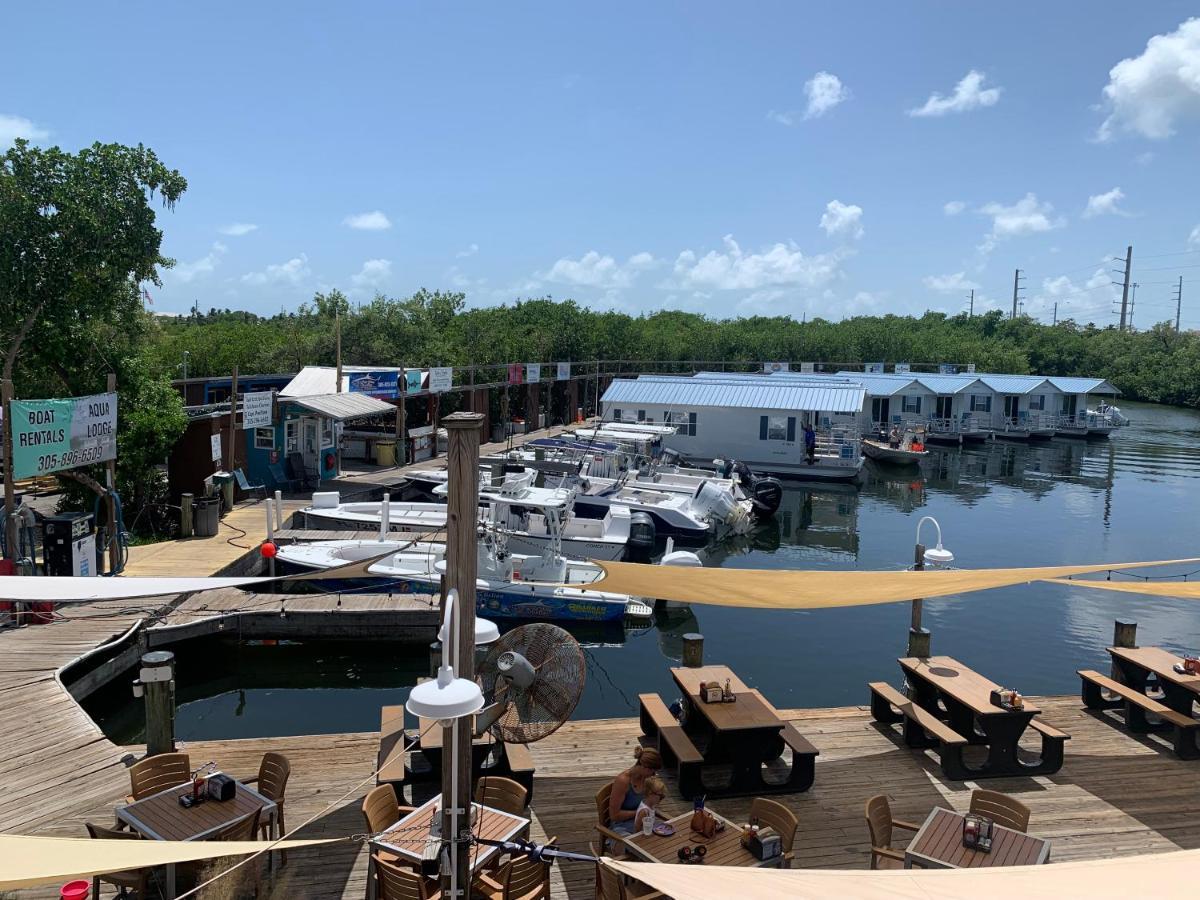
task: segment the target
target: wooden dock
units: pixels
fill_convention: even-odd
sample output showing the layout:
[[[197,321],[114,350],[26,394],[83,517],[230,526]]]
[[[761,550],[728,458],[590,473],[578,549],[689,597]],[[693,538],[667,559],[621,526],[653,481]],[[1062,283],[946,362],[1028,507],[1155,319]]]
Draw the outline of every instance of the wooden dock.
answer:
[[[116,746],[107,740],[55,678],[59,667],[152,614],[173,625],[196,621],[244,604],[246,595],[214,592],[190,596],[175,609],[163,609],[163,599],[94,604],[68,609],[69,621],[0,632],[0,801],[0,831],[82,836],[84,821],[106,822],[128,786],[126,769],[142,748]],[[1015,794],[1032,808],[1031,831],[1052,840],[1054,861],[1200,847],[1200,825],[1188,799],[1200,791],[1200,763],[1179,761],[1154,738],[1136,738],[1085,711],[1076,697],[1035,698],[1048,721],[1072,733],[1063,770],[1054,776],[990,781],[987,786]],[[872,723],[865,708],[792,710],[785,713],[820,750],[815,785],[808,793],[782,796],[801,819],[796,848],[797,865],[808,867],[865,868],[868,860],[863,803],[877,791],[891,795],[896,816],[919,820],[937,803],[965,809],[972,784],[945,782],[931,757],[916,755]],[[372,779],[378,735],[368,733],[189,743],[185,748],[199,761],[213,760],[232,773],[253,774],[262,752],[272,748],[288,755],[294,766],[288,793],[288,822],[294,825],[316,815],[303,836],[346,837],[364,830],[358,806]],[[557,834],[563,846],[583,851],[593,839],[594,793],[629,763],[640,732],[635,718],[572,722],[531,748],[537,767],[534,835]],[[349,842],[326,849],[295,853],[275,881],[275,897],[356,898],[365,896],[365,852],[359,843]],[[593,873],[586,864],[557,866],[555,896],[591,897]],[[748,799],[714,800],[712,806],[735,820],[747,815]],[[667,813],[683,812],[686,805],[674,795],[665,804]],[[53,897],[54,890],[20,891],[18,897]],[[377,597],[356,601],[369,606],[389,602]],[[315,610],[329,597],[303,600]]]

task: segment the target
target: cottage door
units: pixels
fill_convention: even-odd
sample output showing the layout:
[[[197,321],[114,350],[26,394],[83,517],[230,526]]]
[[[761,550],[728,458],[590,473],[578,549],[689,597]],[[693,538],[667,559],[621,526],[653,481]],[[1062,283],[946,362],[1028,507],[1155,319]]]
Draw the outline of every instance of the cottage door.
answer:
[[[306,470],[315,476],[319,476],[320,472],[319,421],[314,417],[304,417],[302,421],[301,436],[301,450]]]

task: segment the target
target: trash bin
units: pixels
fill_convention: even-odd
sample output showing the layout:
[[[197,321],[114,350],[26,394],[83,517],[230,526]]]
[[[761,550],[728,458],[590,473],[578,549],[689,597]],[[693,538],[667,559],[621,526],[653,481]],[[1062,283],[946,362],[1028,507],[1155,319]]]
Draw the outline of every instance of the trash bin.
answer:
[[[193,524],[194,534],[199,537],[212,537],[217,535],[219,524],[219,512],[220,500],[215,497],[206,497],[194,501],[193,508]]]
[[[234,486],[235,482],[234,477],[231,473],[221,471],[214,473],[213,478],[214,488],[223,495],[224,506],[227,511],[233,509],[234,503]]]
[[[382,466],[392,466],[396,465],[396,441],[390,440],[388,441],[378,441],[374,442],[375,458],[376,464]]]

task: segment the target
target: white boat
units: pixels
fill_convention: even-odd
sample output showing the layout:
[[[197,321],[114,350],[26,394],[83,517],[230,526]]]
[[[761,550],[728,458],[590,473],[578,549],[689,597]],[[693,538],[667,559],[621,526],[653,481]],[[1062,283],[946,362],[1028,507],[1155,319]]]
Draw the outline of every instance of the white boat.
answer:
[[[652,617],[652,600],[587,587],[603,577],[603,569],[591,562],[570,560],[553,551],[538,555],[514,554],[508,550],[504,535],[486,528],[478,546],[477,611],[490,617],[587,622],[620,621]],[[444,545],[390,541],[364,540],[315,542],[281,547],[275,559],[288,575],[321,570],[369,558],[395,546],[395,553],[368,567],[370,577],[341,584],[336,580],[321,583],[330,589],[401,592],[410,591],[436,592],[446,569]],[[700,566],[698,557],[684,550],[664,556],[664,565]]]
[[[928,456],[928,451],[924,449],[925,443],[925,430],[919,427],[909,427],[901,434],[895,434],[895,447],[889,439],[863,438],[863,452],[867,457],[879,462],[894,465],[914,466],[919,464],[920,460]]]
[[[597,516],[590,518],[577,514],[574,509],[574,492],[569,489],[533,488],[531,474],[508,476],[498,489],[488,487],[480,491],[481,518],[505,533],[510,551],[516,553],[540,555],[557,539],[564,555],[580,559],[616,560],[622,557],[631,538],[632,516],[628,508],[618,504],[610,506]],[[445,528],[448,516],[446,503],[397,502],[341,503],[337,493],[314,494],[312,505],[301,511],[307,527],[341,530],[362,530],[428,536]],[[434,488],[434,495],[445,495],[445,482]],[[638,535],[639,544],[646,544],[644,531]],[[653,533],[648,540],[653,545]]]
[[[1108,437],[1113,430],[1130,425],[1129,419],[1123,415],[1118,407],[1102,402],[1096,409],[1087,411],[1087,436]]]

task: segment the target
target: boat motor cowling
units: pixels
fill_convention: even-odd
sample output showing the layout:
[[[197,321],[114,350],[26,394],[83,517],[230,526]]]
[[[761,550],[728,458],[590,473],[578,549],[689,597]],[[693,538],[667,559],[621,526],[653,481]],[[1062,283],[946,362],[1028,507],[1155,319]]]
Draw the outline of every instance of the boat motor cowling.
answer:
[[[628,546],[640,554],[649,554],[653,550],[656,539],[656,527],[653,517],[644,511],[633,511],[630,516],[630,535],[628,541]]]

